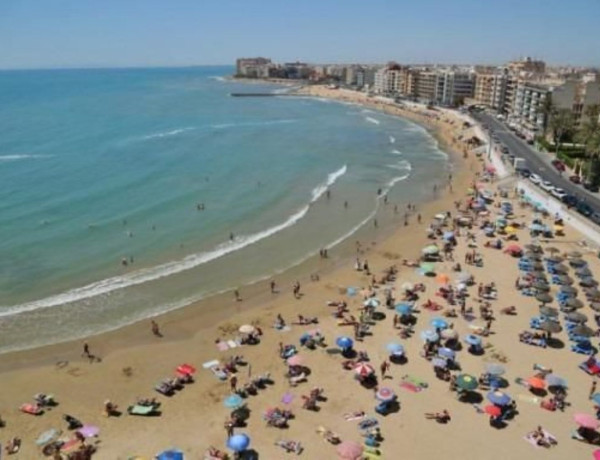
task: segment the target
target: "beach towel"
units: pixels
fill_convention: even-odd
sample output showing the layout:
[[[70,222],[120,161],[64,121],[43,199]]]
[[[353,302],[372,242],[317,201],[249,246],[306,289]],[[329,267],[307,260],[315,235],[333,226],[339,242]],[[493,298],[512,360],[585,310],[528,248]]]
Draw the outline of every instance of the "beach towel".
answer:
[[[422,391],[423,388],[419,386],[417,386],[411,383],[407,382],[402,382],[398,385],[402,388],[414,393],[418,393],[418,392]]]
[[[343,416],[346,421],[354,421],[363,419],[365,417],[365,413],[364,412],[356,411],[358,412],[350,413],[345,413]]]
[[[411,383],[416,386],[423,388],[427,388],[428,387],[428,383],[422,379],[419,378],[414,376],[410,375],[407,374],[402,377],[402,381],[405,382]]]
[[[289,404],[293,401],[294,397],[294,395],[288,392],[284,394],[281,400],[281,402],[285,404]]]
[[[520,401],[527,402],[532,404],[539,405],[541,401],[540,398],[530,395],[519,394],[517,397]]]
[[[209,369],[211,368],[219,365],[219,361],[217,360],[210,360],[212,361],[208,361],[202,364],[202,367],[205,369]]]
[[[533,438],[531,434],[528,434],[522,438],[536,448],[540,448],[541,446],[536,443],[538,442],[534,439]]]
[[[224,341],[219,341],[216,345],[217,349],[220,351],[225,351],[229,349],[229,348],[228,344]]]

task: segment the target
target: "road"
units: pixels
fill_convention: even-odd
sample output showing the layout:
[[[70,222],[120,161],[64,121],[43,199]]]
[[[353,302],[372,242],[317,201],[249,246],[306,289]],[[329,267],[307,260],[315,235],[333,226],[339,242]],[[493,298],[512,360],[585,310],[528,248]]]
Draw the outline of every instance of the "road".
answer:
[[[575,184],[568,180],[566,174],[563,176],[552,166],[550,158],[546,158],[536,151],[523,140],[518,137],[503,124],[489,114],[481,113],[471,115],[477,120],[487,125],[499,139],[500,143],[506,146],[515,157],[519,157],[525,159],[527,164],[526,166],[531,172],[540,176],[543,180],[551,182],[553,185],[564,189],[567,193],[576,197],[580,200],[584,200],[594,211],[600,213],[600,199],[594,194],[586,190],[580,185]]]

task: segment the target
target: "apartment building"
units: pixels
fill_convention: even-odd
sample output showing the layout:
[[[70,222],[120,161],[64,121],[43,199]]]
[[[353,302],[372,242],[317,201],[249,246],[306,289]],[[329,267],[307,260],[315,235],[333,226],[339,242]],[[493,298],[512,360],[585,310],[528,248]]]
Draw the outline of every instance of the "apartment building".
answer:
[[[506,68],[480,68],[476,70],[476,78],[474,94],[474,98],[478,104],[484,105],[499,111],[503,111],[505,105],[509,80],[511,79]]]
[[[236,77],[257,78],[266,78],[270,76],[270,70],[273,66],[271,59],[260,57],[255,58],[240,58],[236,60]]]

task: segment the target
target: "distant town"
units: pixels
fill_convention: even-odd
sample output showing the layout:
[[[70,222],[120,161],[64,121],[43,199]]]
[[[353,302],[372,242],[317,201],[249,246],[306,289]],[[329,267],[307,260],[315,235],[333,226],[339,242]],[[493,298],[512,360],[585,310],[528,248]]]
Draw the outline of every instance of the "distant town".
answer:
[[[570,131],[575,132],[587,116],[598,116],[595,108],[600,105],[600,77],[598,69],[570,67],[548,67],[544,61],[527,57],[499,66],[482,66],[404,65],[393,62],[383,65],[362,65],[358,64],[342,65],[321,65],[298,62],[278,64],[267,58],[239,58],[236,63],[236,78],[286,80],[299,82],[326,84],[365,92],[370,95],[394,98],[398,102],[405,100],[422,102],[432,106],[456,107],[463,106],[486,108],[493,110],[523,137],[531,141],[547,133],[552,117],[562,117],[565,125],[565,135]]]

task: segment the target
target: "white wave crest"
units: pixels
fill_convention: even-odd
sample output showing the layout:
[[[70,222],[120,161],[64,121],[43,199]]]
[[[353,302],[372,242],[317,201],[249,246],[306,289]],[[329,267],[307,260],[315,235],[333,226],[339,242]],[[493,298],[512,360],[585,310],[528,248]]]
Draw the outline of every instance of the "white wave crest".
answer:
[[[399,170],[405,170],[412,171],[412,166],[410,162],[406,160],[403,160],[396,164],[387,165],[391,168]]]
[[[394,144],[396,141],[395,137],[391,136],[389,136],[389,140],[391,144]]]
[[[142,140],[148,140],[175,136],[184,132],[196,129],[195,127],[183,127],[185,128],[180,128],[169,131],[161,132],[152,134],[145,136],[142,137]]]
[[[231,123],[227,123],[215,124],[211,125],[211,128],[216,129],[223,129],[237,127],[267,126],[271,125],[284,124],[294,123],[298,120],[292,119],[284,119],[280,120],[269,120],[258,122],[247,122]]]
[[[311,193],[312,195],[311,203],[315,203],[337,180],[337,179],[345,174],[347,170],[347,166],[345,165],[339,169],[329,174],[327,179],[325,183],[319,185],[313,189]]]
[[[209,79],[215,80],[221,82],[225,82],[228,80],[225,77],[221,76],[210,76]]]
[[[380,124],[380,121],[374,118],[370,117],[365,117],[365,120],[371,123],[378,125]]]
[[[401,176],[396,177],[392,179],[386,184],[387,190],[391,189],[395,184],[402,181],[406,179],[410,176],[410,172],[406,174]]]
[[[398,155],[402,155],[402,152],[396,149],[394,149],[390,152],[393,154]]]
[[[45,155],[25,154],[15,154],[11,155],[0,155],[0,161],[13,161],[29,159],[41,159],[50,158],[54,155]]]

